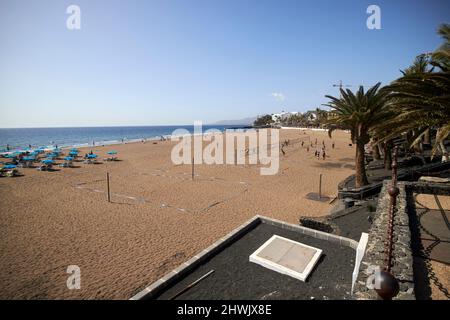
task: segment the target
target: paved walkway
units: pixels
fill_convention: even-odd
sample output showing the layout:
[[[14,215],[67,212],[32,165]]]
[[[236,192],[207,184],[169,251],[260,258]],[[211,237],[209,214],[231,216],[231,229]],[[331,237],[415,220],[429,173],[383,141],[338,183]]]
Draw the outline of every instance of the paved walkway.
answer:
[[[450,299],[450,201],[450,196],[443,196],[419,194],[414,194],[414,198],[420,236],[420,251],[416,257],[416,265],[421,265],[427,269],[429,289],[428,294],[432,299]]]

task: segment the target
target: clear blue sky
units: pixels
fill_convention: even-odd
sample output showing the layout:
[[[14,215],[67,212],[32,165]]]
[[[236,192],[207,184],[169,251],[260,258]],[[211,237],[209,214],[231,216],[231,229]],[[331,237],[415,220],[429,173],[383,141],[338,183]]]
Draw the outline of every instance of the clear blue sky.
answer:
[[[344,83],[369,85],[380,81],[386,84],[399,76],[399,69],[407,67],[417,54],[435,49],[442,42],[435,30],[441,22],[450,22],[450,0],[393,1],[335,0],[330,1],[192,0],[131,1],[65,0],[43,1],[1,0],[0,8],[0,127],[84,126],[123,125],[190,124],[195,120],[210,122],[225,119],[235,119],[284,110],[289,111],[314,109],[326,101],[324,94],[338,95],[338,90],[331,85],[342,79]],[[381,6],[382,30],[370,30],[366,28],[367,8],[371,3]],[[66,9],[71,3],[81,7],[81,30],[67,30],[66,25]]]

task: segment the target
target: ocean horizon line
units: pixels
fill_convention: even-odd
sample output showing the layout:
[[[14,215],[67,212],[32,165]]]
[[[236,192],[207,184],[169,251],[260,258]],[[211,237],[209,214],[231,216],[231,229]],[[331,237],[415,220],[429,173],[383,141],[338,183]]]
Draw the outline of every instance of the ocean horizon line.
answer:
[[[119,128],[142,127],[173,127],[178,126],[182,127],[189,126],[193,126],[194,123],[190,124],[166,124],[144,125],[117,125],[85,126],[53,126],[31,127],[0,127],[0,130],[21,129],[59,129],[82,128]],[[206,122],[201,125],[212,126],[222,126],[220,127],[227,126],[225,127],[234,126],[250,126],[251,124],[246,125],[238,123],[234,124],[228,124],[206,123]]]
[[[189,124],[187,125],[157,125],[135,126],[105,126],[83,127],[51,127],[23,128],[0,128],[0,147],[1,151],[18,150],[35,146],[46,146],[57,145],[63,147],[69,146],[74,147],[112,144],[144,140],[152,140],[156,138],[171,136],[176,129],[184,129],[190,132],[194,132],[195,124]],[[238,128],[247,128],[250,126],[239,125],[201,124],[205,130],[216,129],[221,131]]]

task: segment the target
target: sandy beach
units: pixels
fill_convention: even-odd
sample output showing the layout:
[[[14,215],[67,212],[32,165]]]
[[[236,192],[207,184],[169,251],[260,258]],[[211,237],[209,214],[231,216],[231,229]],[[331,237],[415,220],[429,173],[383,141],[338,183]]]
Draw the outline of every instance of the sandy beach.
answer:
[[[89,165],[75,161],[75,168],[59,168],[53,172],[41,172],[32,168],[19,169],[25,176],[0,179],[0,250],[1,254],[0,265],[0,299],[127,299],[256,214],[264,215],[297,224],[300,216],[325,216],[333,206],[327,202],[319,202],[306,199],[307,194],[318,190],[319,173],[323,174],[322,193],[332,198],[336,195],[338,182],[353,173],[355,148],[349,146],[349,133],[334,131],[332,140],[323,131],[281,130],[279,141],[304,139],[306,144],[295,143],[284,148],[286,155],[280,155],[280,167],[278,175],[260,176],[259,165],[196,165],[195,178],[192,182],[190,165],[173,165],[170,156],[174,142],[169,141],[125,144],[92,148],[102,159],[108,150],[117,149],[120,161]],[[65,284],[69,275],[65,272],[70,264],[81,268],[81,290],[69,290]],[[317,138],[320,144],[325,141],[328,153],[326,160],[314,158],[315,147],[306,152],[306,145]],[[107,202],[106,171],[111,175],[111,203]],[[333,140],[336,148],[330,148]]]

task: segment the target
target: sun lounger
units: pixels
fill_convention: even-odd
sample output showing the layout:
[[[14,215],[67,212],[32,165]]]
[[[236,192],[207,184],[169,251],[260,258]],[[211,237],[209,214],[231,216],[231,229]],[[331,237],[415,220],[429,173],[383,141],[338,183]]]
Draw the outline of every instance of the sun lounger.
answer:
[[[38,168],[37,166],[37,170],[42,171],[48,171],[52,169],[53,165],[51,164],[41,164]]]
[[[18,176],[20,175],[19,171],[15,168],[7,166],[1,169],[0,170],[1,176],[11,177]]]
[[[83,162],[83,163],[88,164],[96,164],[97,162],[96,163],[97,155],[95,154],[91,154],[87,155],[87,156]]]
[[[6,173],[6,176],[10,177],[19,176],[20,174],[18,170],[16,169],[10,169],[12,170],[8,170]]]
[[[33,162],[32,160],[28,160],[24,161],[23,160],[19,163],[18,167],[19,166],[23,168],[29,168],[33,166]]]
[[[107,161],[116,161],[119,159],[117,157],[111,156],[112,157],[105,158],[102,160]]]
[[[66,161],[58,165],[65,168],[69,168],[73,167],[73,165],[72,161]]]

